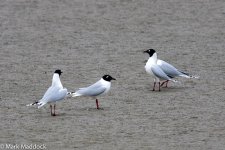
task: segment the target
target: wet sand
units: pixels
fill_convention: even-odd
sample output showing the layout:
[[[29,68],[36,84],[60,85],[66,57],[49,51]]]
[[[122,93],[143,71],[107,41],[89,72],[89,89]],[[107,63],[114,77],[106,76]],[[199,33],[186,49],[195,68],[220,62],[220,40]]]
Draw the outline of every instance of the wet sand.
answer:
[[[111,0],[107,1],[101,0],[47,0],[43,1],[37,0],[2,0],[0,4],[0,31],[1,35],[0,58],[1,85],[0,96],[0,144],[45,144],[48,149],[55,149],[128,150],[188,150],[224,150],[225,144],[225,65],[224,52],[225,44],[224,40],[225,34],[225,2],[221,0],[166,0],[142,0],[138,1],[130,0]],[[45,91],[51,84],[52,73],[59,68],[64,72],[61,77],[62,84],[71,91],[88,85],[100,79],[102,75],[109,74],[117,79],[112,85],[110,93],[99,98],[100,106],[104,110],[95,110],[95,100],[85,97],[69,98],[57,103],[57,110],[58,116],[51,118],[48,104],[41,109],[25,107],[30,103],[41,98]],[[142,51],[153,47],[158,53],[158,57],[169,62],[181,70],[200,76],[200,79],[179,79],[179,84],[170,83],[167,89],[163,88],[161,92],[152,92],[153,78],[145,73],[144,62],[149,57]]]

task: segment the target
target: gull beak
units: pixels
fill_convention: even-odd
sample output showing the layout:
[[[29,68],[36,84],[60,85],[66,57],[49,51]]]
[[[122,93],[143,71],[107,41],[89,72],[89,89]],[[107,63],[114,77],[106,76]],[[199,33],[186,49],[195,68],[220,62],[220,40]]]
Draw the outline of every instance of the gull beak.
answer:
[[[112,80],[117,80],[114,78],[112,78]]]
[[[147,50],[146,50],[144,51],[143,52],[143,53],[147,53]]]

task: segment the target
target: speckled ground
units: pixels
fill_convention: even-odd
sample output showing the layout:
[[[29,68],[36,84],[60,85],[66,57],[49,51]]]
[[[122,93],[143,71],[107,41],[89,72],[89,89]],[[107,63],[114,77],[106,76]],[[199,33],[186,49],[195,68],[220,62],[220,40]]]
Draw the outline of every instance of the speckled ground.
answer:
[[[225,2],[221,0],[143,0],[136,1],[130,0],[44,0],[0,0],[0,83],[0,144],[45,144],[48,149],[61,149],[122,150],[210,150],[224,150],[225,144],[225,61],[224,57],[225,37]],[[64,72],[61,77],[62,84],[71,91],[90,84],[100,79],[102,75],[109,74],[117,79],[112,85],[110,93],[99,98],[102,110],[95,110],[95,101],[90,98],[81,97],[77,98],[69,98],[56,104],[58,116],[51,118],[48,105],[40,109],[25,106],[30,103],[41,98],[45,91],[51,84],[52,73],[59,68]],[[161,92],[152,92],[153,79],[145,73],[144,66],[148,56],[142,51],[153,47],[158,53],[158,57],[171,63],[178,68],[200,76],[198,80],[178,79],[181,83],[177,84],[171,83],[168,89],[163,88]]]

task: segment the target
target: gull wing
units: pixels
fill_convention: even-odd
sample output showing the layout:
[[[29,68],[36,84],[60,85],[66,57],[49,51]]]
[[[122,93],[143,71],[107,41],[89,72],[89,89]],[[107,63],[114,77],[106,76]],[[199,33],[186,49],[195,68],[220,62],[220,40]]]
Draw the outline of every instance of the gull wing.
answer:
[[[166,75],[172,78],[177,76],[184,75],[184,73],[180,72],[180,71],[170,64],[162,60],[158,60],[157,62],[157,66],[158,64],[159,66],[163,71]]]
[[[153,65],[151,68],[152,73],[158,78],[164,80],[170,80],[172,79],[168,76],[167,75],[158,65]]]
[[[53,86],[49,87],[47,91],[45,93],[43,97],[40,101],[43,102],[47,102],[45,103],[49,102],[52,102],[57,101],[62,99],[66,96],[67,92],[67,89],[58,87],[56,86]]]
[[[82,88],[81,88],[77,91],[75,92],[79,95],[88,96],[97,96],[105,92],[106,88],[103,86],[102,85],[100,81],[99,81],[94,84],[88,87]]]

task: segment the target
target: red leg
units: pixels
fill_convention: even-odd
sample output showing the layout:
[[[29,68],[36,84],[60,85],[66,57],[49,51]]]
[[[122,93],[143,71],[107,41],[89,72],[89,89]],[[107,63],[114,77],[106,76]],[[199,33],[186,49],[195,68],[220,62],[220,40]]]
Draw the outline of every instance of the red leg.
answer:
[[[99,106],[98,99],[96,99],[96,106],[98,110],[99,108]]]
[[[159,87],[159,91],[161,91],[160,88],[160,82],[158,82]]]
[[[153,90],[151,91],[155,91],[155,88],[156,82],[154,82]]]
[[[164,81],[160,86],[162,87],[166,82],[166,86],[164,87],[167,87],[167,85],[169,81],[170,80],[168,80]]]
[[[165,88],[166,87],[167,89],[168,85],[169,80],[167,80]]]
[[[54,104],[54,111],[53,116],[56,116],[55,112],[56,104]]]
[[[162,82],[162,84],[160,86],[162,87],[165,83],[167,81]]]
[[[50,104],[51,115],[53,115],[52,110],[52,105]]]

